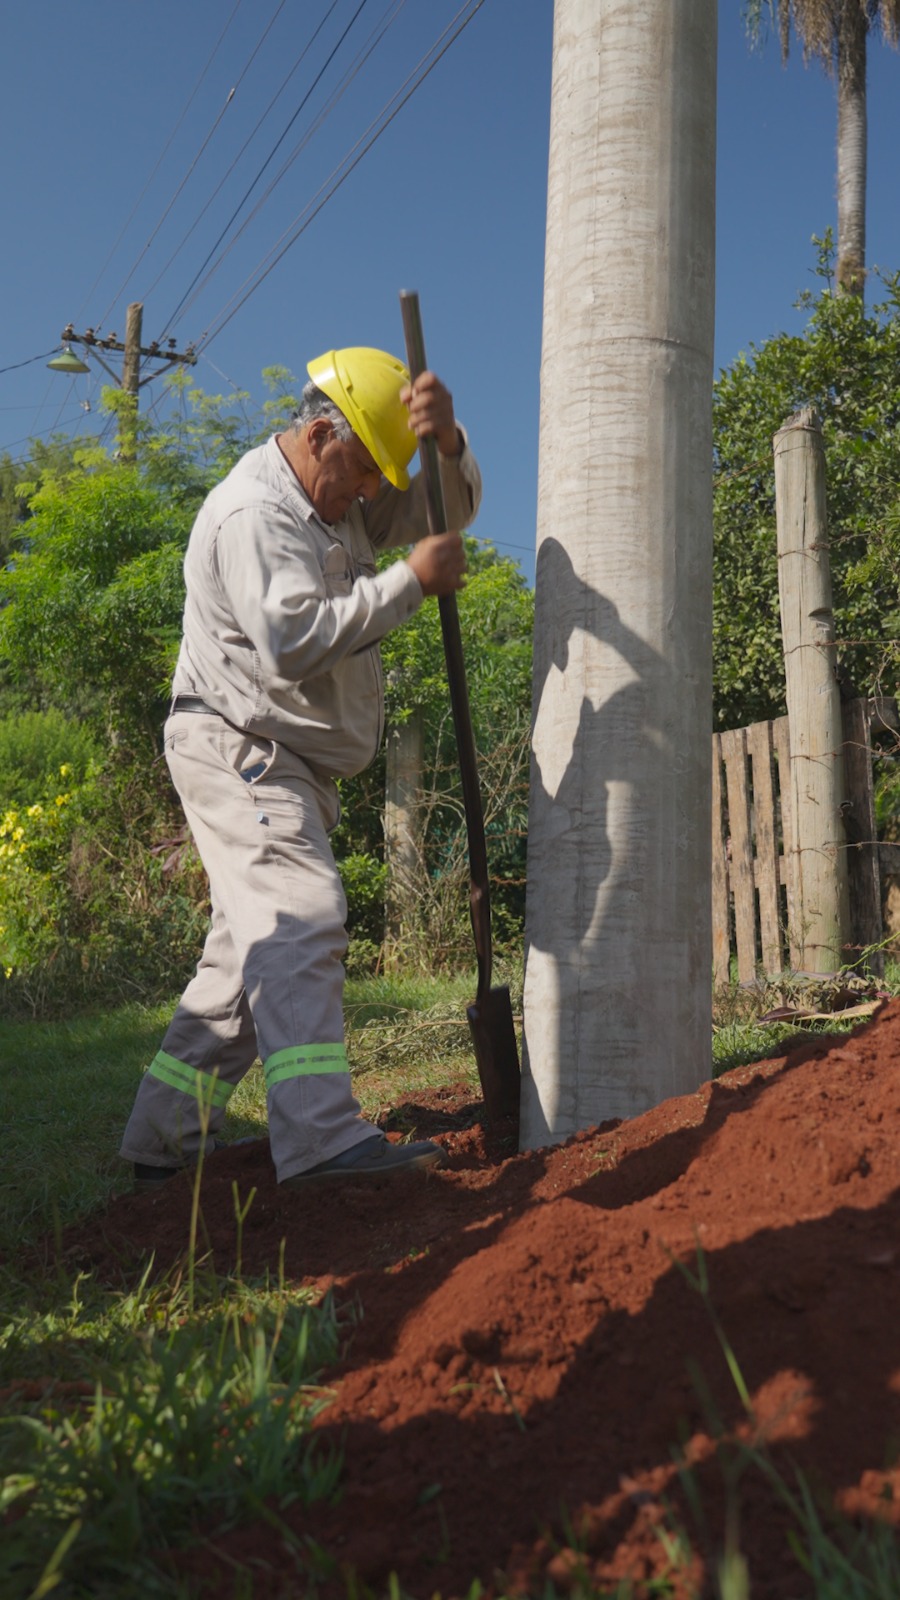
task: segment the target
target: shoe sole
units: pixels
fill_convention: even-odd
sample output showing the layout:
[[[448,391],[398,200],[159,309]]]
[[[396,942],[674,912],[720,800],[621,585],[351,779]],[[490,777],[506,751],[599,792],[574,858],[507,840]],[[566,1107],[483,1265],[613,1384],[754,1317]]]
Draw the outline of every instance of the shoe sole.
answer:
[[[314,1182],[369,1180],[380,1177],[394,1177],[405,1173],[443,1166],[446,1159],[441,1151],[417,1157],[401,1165],[393,1164],[386,1166],[367,1166],[319,1171],[315,1169],[292,1176],[281,1181],[279,1188],[301,1187]]]

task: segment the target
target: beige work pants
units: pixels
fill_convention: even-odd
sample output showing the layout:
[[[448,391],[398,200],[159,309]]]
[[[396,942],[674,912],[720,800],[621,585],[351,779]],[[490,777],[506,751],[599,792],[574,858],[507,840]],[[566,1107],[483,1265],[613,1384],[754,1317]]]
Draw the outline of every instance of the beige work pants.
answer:
[[[176,712],[165,727],[165,756],[211,886],[212,921],[200,963],[178,1006],[158,1054],[142,1080],[120,1150],[125,1159],[155,1166],[197,1160],[206,1129],[208,1144],[222,1123],[229,1095],[259,1055],[265,1069],[270,1143],[279,1182],[322,1162],[378,1131],[362,1117],[352,1091],[344,1046],[343,1007],[346,902],[327,835],[340,815],[336,789],[283,747],[238,731],[216,715]]]

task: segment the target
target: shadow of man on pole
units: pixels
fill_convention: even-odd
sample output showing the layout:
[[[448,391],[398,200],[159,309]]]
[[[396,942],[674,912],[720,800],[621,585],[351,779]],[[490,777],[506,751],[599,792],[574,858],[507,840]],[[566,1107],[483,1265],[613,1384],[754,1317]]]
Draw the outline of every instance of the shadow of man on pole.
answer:
[[[576,573],[569,555],[556,538],[544,539],[538,553],[526,949],[523,1144],[532,1148],[612,1117],[623,1117],[657,1102],[652,1071],[642,1082],[643,1005],[673,959],[652,902],[662,888],[661,876],[678,869],[662,847],[668,837],[679,847],[679,829],[674,818],[653,819],[661,801],[665,812],[669,776],[678,773],[683,759],[665,724],[666,678],[672,667],[623,621],[614,603]],[[648,785],[657,789],[649,804]]]

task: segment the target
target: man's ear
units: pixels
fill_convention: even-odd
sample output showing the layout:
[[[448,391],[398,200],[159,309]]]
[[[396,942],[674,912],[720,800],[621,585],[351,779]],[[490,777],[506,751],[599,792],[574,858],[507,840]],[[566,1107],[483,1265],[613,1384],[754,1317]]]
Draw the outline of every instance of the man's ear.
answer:
[[[333,433],[333,425],[326,417],[320,417],[313,420],[308,426],[306,435],[308,447],[314,458],[318,458],[324,446]]]

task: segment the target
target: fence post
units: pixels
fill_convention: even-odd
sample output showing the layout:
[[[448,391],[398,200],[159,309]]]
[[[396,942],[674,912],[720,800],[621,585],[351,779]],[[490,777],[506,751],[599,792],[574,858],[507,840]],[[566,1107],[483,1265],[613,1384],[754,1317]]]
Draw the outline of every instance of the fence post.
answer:
[[[845,799],[840,696],[835,671],[835,644],[830,565],[827,539],[824,450],[820,417],[810,406],[790,417],[773,439],[780,602],[790,736],[790,772],[795,930],[791,943],[797,947],[801,972],[822,976],[840,969],[849,933],[849,903],[842,805]]]
[[[847,863],[850,892],[850,936],[855,952],[866,951],[865,966],[876,977],[884,976],[884,964],[880,869],[875,808],[872,756],[872,726],[879,713],[875,702],[867,698],[858,698],[842,704],[845,777],[848,804],[845,808],[845,831],[847,838]]]
[[[423,721],[420,709],[414,709],[405,722],[389,727],[386,739],[386,782],[384,819],[385,861],[387,867],[384,966],[390,971],[396,964],[400,950],[414,920],[421,870],[421,794],[424,742]]]

